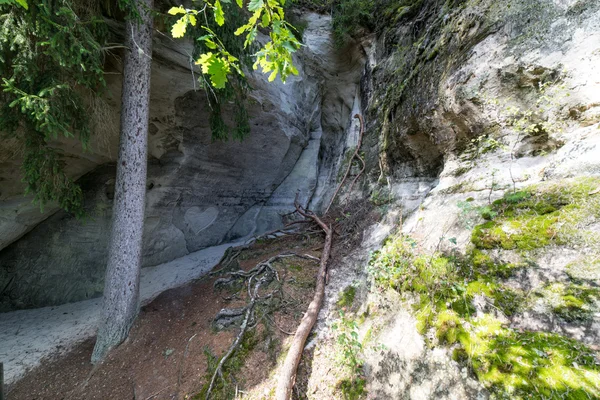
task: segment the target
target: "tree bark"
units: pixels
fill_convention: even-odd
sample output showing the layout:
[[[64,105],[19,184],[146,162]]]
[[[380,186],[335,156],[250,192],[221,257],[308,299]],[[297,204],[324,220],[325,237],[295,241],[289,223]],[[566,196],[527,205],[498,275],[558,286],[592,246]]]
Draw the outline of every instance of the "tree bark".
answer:
[[[138,11],[139,17],[132,14],[126,24],[126,46],[123,77],[120,140],[111,232],[103,302],[103,309],[92,359],[93,364],[101,361],[109,350],[120,344],[127,336],[139,310],[139,283],[141,263],[143,225],[144,221],[147,166],[147,138],[148,132],[153,21],[150,11],[153,5],[153,0],[136,0],[132,6]]]

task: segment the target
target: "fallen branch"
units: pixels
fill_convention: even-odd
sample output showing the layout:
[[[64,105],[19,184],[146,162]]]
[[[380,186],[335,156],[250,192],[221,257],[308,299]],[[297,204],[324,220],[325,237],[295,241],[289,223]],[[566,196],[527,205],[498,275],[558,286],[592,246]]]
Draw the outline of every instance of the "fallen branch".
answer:
[[[361,147],[364,133],[364,120],[360,114],[355,114],[354,118],[359,119],[360,123],[360,130],[359,139],[355,151],[353,155],[349,161],[346,171],[342,180],[336,189],[330,201],[328,206],[325,211],[324,215],[327,214],[335,199],[339,191],[343,185],[347,178],[350,172],[354,158],[358,158],[363,165],[362,169],[353,181],[350,187],[350,192],[354,184],[362,174],[366,166],[364,160],[359,156],[359,152]]]
[[[150,400],[154,398],[169,388],[173,386],[174,385],[171,385],[167,386],[155,393],[145,398],[145,400]]]
[[[317,277],[317,283],[314,296],[296,331],[279,376],[276,392],[276,400],[289,400],[295,383],[296,373],[299,362],[301,358],[305,343],[317,319],[318,315],[324,296],[327,271],[327,265],[330,255],[332,243],[332,229],[326,224],[315,214],[311,211],[302,208],[296,198],[295,206],[298,213],[304,217],[312,219],[322,228],[326,235],[325,243],[322,255],[321,254],[320,265]]]
[[[245,246],[252,244],[259,240],[264,238],[267,239],[272,238],[276,238],[278,234],[283,236],[284,235],[292,235],[296,233],[294,231],[290,230],[293,225],[301,224],[310,222],[312,221],[301,220],[296,221],[292,221],[285,224],[283,228],[277,229],[270,231],[264,233],[260,235],[252,237],[245,242]]]

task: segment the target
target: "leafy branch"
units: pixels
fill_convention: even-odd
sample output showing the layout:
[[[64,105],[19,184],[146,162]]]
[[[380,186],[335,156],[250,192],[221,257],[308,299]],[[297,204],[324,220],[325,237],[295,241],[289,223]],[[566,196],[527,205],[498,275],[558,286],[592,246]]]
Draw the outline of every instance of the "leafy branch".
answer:
[[[269,29],[269,40],[254,56],[256,60],[253,67],[256,71],[260,66],[263,73],[269,74],[268,80],[273,81],[279,75],[283,83],[291,75],[298,75],[298,70],[294,67],[292,55],[302,46],[293,33],[294,28],[285,21],[285,15],[283,7],[285,0],[250,0],[246,8],[251,14],[246,23],[235,30],[235,36],[245,35],[244,48],[248,48],[257,38],[259,29]],[[200,26],[204,34],[196,39],[202,42],[211,50],[200,55],[194,63],[201,66],[202,73],[209,75],[212,86],[218,89],[225,88],[230,73],[235,72],[240,76],[244,76],[238,59],[229,52],[213,30],[209,28],[208,23]],[[196,27],[199,17],[203,16],[207,21],[207,12],[212,11],[214,19],[218,26],[223,26],[225,22],[225,14],[222,3],[228,4],[232,0],[217,0],[213,2],[207,1],[201,10],[187,9],[182,6],[170,8],[169,15],[182,15],[172,26],[171,34],[175,38],[184,37],[190,25]],[[238,7],[243,10],[244,5],[243,0],[236,0]]]

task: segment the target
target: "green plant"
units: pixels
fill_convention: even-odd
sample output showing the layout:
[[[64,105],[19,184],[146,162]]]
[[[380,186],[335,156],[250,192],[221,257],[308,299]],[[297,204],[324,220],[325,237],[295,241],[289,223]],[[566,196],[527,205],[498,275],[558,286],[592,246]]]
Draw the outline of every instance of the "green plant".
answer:
[[[343,395],[345,400],[357,400],[366,393],[366,380],[360,377],[356,377],[352,379],[346,379],[342,380],[339,384],[340,389]]]
[[[298,71],[293,64],[292,56],[300,47],[300,43],[293,33],[294,28],[284,19],[284,0],[274,0],[266,2],[262,0],[251,0],[247,5],[247,10],[252,14],[246,23],[235,30],[234,35],[245,35],[244,47],[248,47],[256,40],[259,28],[264,29],[269,29],[269,41],[260,48],[254,55],[256,59],[253,68],[261,68],[263,73],[269,74],[268,80],[273,81],[278,75],[284,83],[289,75],[297,75]],[[200,25],[204,33],[195,40],[202,41],[211,50],[201,54],[194,63],[201,66],[203,74],[209,75],[211,85],[218,89],[224,88],[228,80],[228,75],[235,72],[239,75],[244,76],[239,64],[239,59],[231,54],[223,42],[214,31],[205,25]],[[188,26],[196,26],[198,17],[206,18],[207,14],[210,10],[214,20],[218,26],[223,26],[225,22],[225,13],[220,0],[204,1],[204,6],[200,9],[187,9],[182,6],[171,8],[168,14],[182,16],[172,25],[172,37],[179,38],[184,36]],[[242,0],[235,0],[241,10],[244,5]]]
[[[85,151],[90,133],[88,113],[82,94],[93,96],[104,86],[103,57],[102,47],[106,40],[108,29],[94,7],[86,6],[75,0],[41,1],[29,4],[20,0],[20,7],[0,3],[0,73],[2,77],[0,97],[0,130],[8,136],[16,137],[24,148],[23,177],[27,192],[34,194],[34,201],[43,207],[46,203],[56,201],[62,208],[79,216],[83,215],[83,196],[80,188],[67,174],[63,155],[53,143],[61,137],[78,137]]]
[[[341,364],[349,368],[353,374],[359,373],[362,366],[363,362],[359,357],[359,355],[362,350],[362,345],[359,339],[358,329],[358,325],[355,320],[347,317],[343,310],[339,310],[340,319],[332,325],[332,329],[338,332],[337,337],[337,343],[340,348],[339,360]]]

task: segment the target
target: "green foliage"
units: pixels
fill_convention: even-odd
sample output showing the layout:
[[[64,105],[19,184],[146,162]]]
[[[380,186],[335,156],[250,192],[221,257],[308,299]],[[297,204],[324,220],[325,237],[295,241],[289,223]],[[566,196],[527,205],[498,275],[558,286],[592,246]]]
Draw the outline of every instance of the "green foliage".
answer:
[[[373,28],[373,14],[375,10],[377,1],[369,0],[342,0],[336,2],[333,11],[333,27],[334,37],[338,46],[343,45],[347,37],[356,35],[361,27]]]
[[[359,354],[362,350],[362,344],[359,339],[358,326],[355,320],[347,317],[343,310],[339,310],[340,318],[341,319],[332,325],[332,329],[338,332],[337,339],[337,343],[340,348],[339,360],[344,366],[348,367],[353,374],[357,374],[361,369],[363,362],[359,357]]]
[[[300,47],[300,43],[293,33],[294,28],[285,21],[283,7],[285,0],[273,0],[265,2],[261,0],[253,0],[248,3],[246,9],[253,14],[247,19],[242,0],[236,1],[237,7],[229,1],[218,0],[213,2],[205,2],[202,9],[186,9],[181,6],[170,8],[169,14],[179,17],[172,25],[171,33],[175,37],[183,37],[186,33],[196,37],[194,55],[195,63],[201,67],[200,85],[207,90],[211,110],[210,123],[213,139],[226,140],[230,135],[231,125],[233,125],[233,137],[242,140],[250,131],[247,111],[244,105],[248,88],[242,68],[251,66],[249,54],[254,53],[254,70],[261,66],[263,73],[269,73],[269,80],[273,81],[278,74],[284,82],[290,74],[298,73],[292,62],[292,55]],[[235,119],[232,124],[226,124],[221,115],[221,104],[234,103]],[[256,49],[255,42],[259,29],[270,29],[270,40],[260,49]]]
[[[565,86],[559,84],[561,77],[554,80],[544,81],[539,81],[535,87],[536,91],[536,100],[534,105],[528,108],[522,108],[515,106],[507,106],[504,112],[506,120],[506,124],[511,127],[521,136],[536,136],[544,134],[548,134],[562,131],[563,123],[556,116],[552,115],[554,110],[560,108],[560,100],[570,95],[566,90]]]
[[[340,389],[345,400],[357,400],[361,398],[366,392],[366,380],[360,377],[356,377],[352,379],[346,379],[342,380],[339,384]]]
[[[215,88],[211,82],[210,74],[201,75],[199,81],[201,87],[205,88],[208,94],[207,98],[210,104],[210,124],[213,140],[227,140],[231,135],[234,139],[241,140],[250,133],[250,127],[248,114],[245,104],[249,88],[245,77],[236,72],[222,89]],[[202,55],[212,52],[215,48],[214,41],[206,38],[204,26],[208,28],[219,43],[235,58],[239,60],[239,66],[249,68],[252,64],[251,53],[257,49],[254,45],[245,47],[243,38],[235,35],[236,27],[245,23],[244,11],[230,3],[223,3],[222,7],[227,19],[227,24],[220,25],[215,21],[212,14],[205,18],[203,26],[195,25],[189,27],[189,35],[199,38],[195,42],[193,59],[199,59]],[[224,122],[221,105],[233,103],[234,120],[228,124]]]
[[[13,5],[18,5],[26,9],[26,10],[29,8],[26,0],[0,0],[0,5],[6,4]]]
[[[103,59],[101,45],[107,32],[104,22],[95,16],[77,15],[71,2],[67,0],[50,1],[46,0],[30,4],[29,8],[5,5],[0,5],[0,74],[2,78],[0,98],[0,131],[22,141],[24,150],[23,179],[27,186],[27,191],[34,193],[34,199],[42,208],[47,202],[55,201],[66,210],[82,216],[82,191],[67,175],[63,158],[59,151],[51,143],[61,137],[79,137],[85,149],[89,135],[88,120],[81,95],[83,91],[94,91],[103,86]]]
[[[386,2],[381,0],[293,0],[294,4],[322,12],[326,12],[332,14],[333,32],[336,45],[340,46],[344,45],[349,37],[356,36],[359,32],[361,28],[374,28],[373,14],[379,5]]]
[[[408,271],[411,267],[412,260],[416,249],[416,242],[410,237],[401,236],[389,239],[381,250],[374,253],[369,264],[368,269],[370,276],[374,278],[375,282],[381,286],[395,289],[399,287],[399,281],[404,278],[405,271]]]
[[[279,75],[283,82],[292,74],[297,75],[298,71],[293,64],[292,55],[300,48],[300,43],[293,33],[293,27],[285,21],[284,8],[285,0],[250,0],[247,5],[247,10],[252,14],[246,23],[238,27],[234,35],[245,35],[244,47],[250,46],[257,38],[259,28],[268,29],[270,39],[255,55],[254,69],[261,68],[263,73],[269,74],[268,80],[273,81]],[[196,64],[201,66],[203,73],[210,76],[211,85],[218,89],[224,88],[230,74],[235,71],[240,76],[244,75],[239,64],[239,59],[231,54],[224,44],[210,27],[202,24],[201,28],[205,33],[196,39],[203,42],[206,46],[213,50],[200,55],[196,60]],[[196,26],[198,16],[206,17],[207,11],[212,10],[214,19],[218,26],[223,26],[225,22],[225,13],[222,5],[219,0],[212,2],[206,2],[201,10],[186,9],[181,6],[170,8],[169,15],[183,15],[173,24],[172,35],[177,38],[184,36],[188,26]],[[243,8],[243,0],[235,0],[239,8]]]
[[[478,158],[482,155],[488,153],[493,152],[504,147],[500,142],[491,135],[487,134],[488,135],[482,135],[470,140],[461,155],[461,159],[466,160],[472,161]]]

